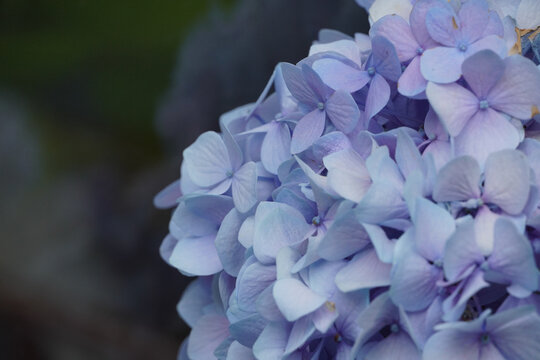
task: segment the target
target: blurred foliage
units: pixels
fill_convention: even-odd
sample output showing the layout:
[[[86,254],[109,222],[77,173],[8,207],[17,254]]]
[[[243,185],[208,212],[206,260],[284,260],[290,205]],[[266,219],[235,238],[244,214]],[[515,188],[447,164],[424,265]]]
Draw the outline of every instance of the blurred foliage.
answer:
[[[158,101],[168,87],[180,43],[190,28],[213,7],[226,11],[234,5],[235,0],[128,0],[121,1],[99,0],[0,0],[0,86],[24,99],[37,129],[44,152],[45,169],[49,175],[67,170],[75,170],[87,165],[98,164],[105,158],[114,163],[133,169],[156,160],[161,154],[161,147],[155,133],[153,120]]]

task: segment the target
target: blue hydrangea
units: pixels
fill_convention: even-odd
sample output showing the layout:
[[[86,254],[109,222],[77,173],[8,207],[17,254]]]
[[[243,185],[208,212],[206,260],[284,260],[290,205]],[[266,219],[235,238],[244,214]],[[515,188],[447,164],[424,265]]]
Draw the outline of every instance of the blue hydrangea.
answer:
[[[372,27],[369,35],[322,31],[307,56],[296,64],[279,63],[258,100],[221,116],[219,132],[206,132],[184,151],[180,178],[155,196],[157,208],[174,208],[168,234],[159,250],[165,261],[185,275],[197,277],[184,292],[177,311],[193,331],[180,348],[178,358],[195,360],[302,359],[489,359],[529,360],[540,358],[540,140],[540,72],[538,50],[538,2],[525,0],[508,3],[496,0],[378,0],[357,2],[369,10]]]

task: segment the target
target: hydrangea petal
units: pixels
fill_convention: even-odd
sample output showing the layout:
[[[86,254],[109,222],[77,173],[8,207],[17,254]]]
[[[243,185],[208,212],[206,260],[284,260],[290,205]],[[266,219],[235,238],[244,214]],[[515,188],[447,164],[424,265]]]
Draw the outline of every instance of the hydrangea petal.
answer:
[[[437,0],[418,0],[415,4],[410,14],[409,23],[410,21],[411,30],[415,38],[419,44],[425,49],[435,46],[437,44],[431,37],[427,29],[426,24],[426,19],[427,13],[433,6],[437,4]]]
[[[408,212],[405,204],[400,192],[389,184],[381,183],[373,183],[356,208],[356,213],[359,220],[371,224],[381,224],[386,221],[407,216]]]
[[[228,350],[226,360],[255,360],[255,358],[251,349],[252,348],[246,347],[244,346],[237,341],[233,341],[235,342],[232,342]]]
[[[451,7],[450,5],[441,6],[432,7],[426,14],[425,22],[426,24],[426,28],[432,38],[439,43],[445,46],[454,46],[456,42],[456,39],[459,33],[459,19]]]
[[[431,264],[421,256],[410,249],[398,252],[395,256],[395,262],[392,269],[390,287],[390,295],[393,301],[408,311],[418,311],[427,308],[438,294],[438,287],[435,282],[442,279],[442,269],[436,267]]]
[[[370,243],[369,238],[363,226],[358,221],[354,212],[351,210],[336,218],[335,220],[325,235],[318,249],[319,255],[324,259],[332,261],[336,260],[340,260],[362,249]]]
[[[494,108],[498,110],[520,119],[530,119],[533,115],[534,111],[533,106],[539,106],[540,102],[540,72],[531,60],[519,55],[515,55],[509,57],[504,60],[505,67],[504,72],[499,82],[492,88],[487,99],[490,105]]]
[[[187,352],[190,359],[197,360],[204,360],[217,359],[214,354],[215,349],[230,335],[228,329],[229,323],[227,318],[221,315],[210,314],[202,317],[193,328],[189,338]]]
[[[390,95],[390,88],[388,84],[384,78],[380,75],[376,73],[371,80],[369,89],[366,101],[366,105],[365,112],[368,119],[372,118],[374,116],[381,111],[388,102]]]
[[[433,198],[437,201],[465,201],[471,199],[480,197],[480,185],[481,171],[477,161],[473,158],[469,156],[463,156],[452,160],[443,167],[439,172],[433,191]]]
[[[453,329],[439,331],[430,337],[425,345],[423,355],[424,359],[455,360],[453,359],[474,360],[479,359],[480,347],[480,343],[476,336],[470,333]]]
[[[244,261],[245,248],[238,240],[238,234],[243,222],[243,216],[234,208],[223,220],[223,221],[216,236],[215,243],[218,254],[225,271],[232,276],[237,276]]]
[[[540,5],[537,1],[533,0],[521,0],[519,5],[517,9],[515,17],[517,26],[521,29],[535,29],[540,26],[540,20],[538,16],[540,12]]]
[[[456,155],[469,155],[475,157],[482,166],[489,155],[494,152],[505,149],[515,149],[518,145],[520,140],[518,131],[507,119],[493,109],[488,108],[482,111],[478,111],[468,123],[461,133],[455,138],[455,147]]]
[[[372,39],[372,61],[377,73],[389,80],[396,82],[401,74],[401,66],[394,47],[392,43],[389,40],[382,36],[374,36]]]
[[[341,89],[352,93],[364,87],[369,82],[370,78],[366,71],[361,70],[346,64],[339,60],[331,58],[321,58],[323,59],[316,60],[313,65],[313,69],[317,72],[325,83],[334,89]]]
[[[326,113],[331,122],[335,125],[337,129],[347,134],[355,128],[358,122],[360,115],[360,111],[353,97],[347,92],[343,90],[337,90],[330,97],[326,103],[325,107]]]
[[[253,353],[257,359],[266,360],[278,359],[282,358],[288,339],[290,331],[290,325],[285,322],[272,322],[267,325],[253,346]]]
[[[483,34],[489,20],[488,5],[485,0],[470,0],[462,4],[459,13],[461,33],[466,35],[467,41],[472,43],[478,40]]]
[[[180,180],[177,180],[170,184],[162,190],[154,197],[153,202],[154,206],[159,209],[166,209],[171,208],[177,205],[178,201],[182,194],[180,187]]]
[[[539,274],[536,265],[530,243],[523,235],[519,234],[514,224],[509,220],[501,218],[495,223],[493,252],[488,259],[489,269],[497,273],[498,276],[512,285],[518,285],[526,291],[512,294],[517,297],[526,297],[533,291],[538,289]]]
[[[501,58],[493,52],[489,50],[483,50],[471,56],[464,61],[462,67],[463,76],[471,88],[478,98],[486,98],[490,91],[500,79],[503,74],[505,65]]]
[[[281,63],[280,68],[285,83],[292,96],[300,102],[310,106],[315,107],[318,101],[317,96],[310,86],[305,82],[302,70],[298,67],[294,65],[287,63]]]
[[[529,166],[524,154],[518,151],[512,150],[503,150],[492,154],[488,157],[485,167],[485,181],[483,197],[485,202],[496,204],[503,210],[509,214],[514,215],[521,213],[527,202],[529,195],[530,183],[529,185],[530,173]]]
[[[173,251],[169,260],[172,265],[181,271],[188,274],[200,276],[211,275],[221,271],[223,267],[219,258],[214,242],[215,236],[211,235],[209,236],[194,238],[184,238],[178,241]]]
[[[455,229],[455,222],[453,217],[448,211],[426,199],[420,198],[415,202],[415,209],[413,221],[414,223],[414,234],[416,246],[420,254],[432,262],[441,259],[443,255],[445,245],[447,240],[453,233]]]
[[[315,109],[300,119],[293,132],[291,143],[291,153],[296,154],[305,150],[315,142],[322,134],[324,130],[326,117],[326,113],[320,109]]]
[[[402,62],[409,60],[417,55],[416,50],[418,49],[419,45],[416,40],[411,31],[411,29],[407,21],[399,16],[393,15],[387,15],[380,19],[371,26],[370,33],[371,36],[382,36],[386,38],[394,45],[398,59]]]
[[[373,288],[375,287],[386,286],[390,284],[390,275],[391,265],[381,262],[377,256],[376,251],[372,248],[364,250],[358,254],[342,269],[337,273],[335,281],[339,289],[344,292],[356,291],[356,290]]]
[[[426,94],[431,105],[437,114],[451,136],[455,136],[460,133],[471,118],[478,110],[478,99],[473,93],[457,84],[450,84],[444,85],[432,83],[428,83],[426,90]]]
[[[229,326],[229,331],[233,338],[238,340],[242,345],[252,347],[257,338],[261,333],[267,324],[269,322],[257,313],[252,313],[252,314],[238,321],[236,321]]]
[[[278,307],[288,321],[295,321],[301,317],[314,311],[325,303],[326,299],[314,292],[298,280],[293,278],[281,279],[276,282],[273,289],[274,298]]]
[[[274,123],[269,129],[263,141],[261,149],[261,161],[267,171],[273,174],[277,174],[277,170],[282,163],[291,158],[290,150],[291,138],[290,131],[286,123]]]
[[[163,260],[170,265],[170,261],[169,260],[172,253],[178,241],[175,237],[170,234],[168,234],[163,240],[161,244],[159,249],[160,255]]]
[[[405,96],[412,97],[422,93],[426,89],[427,83],[421,72],[420,63],[421,65],[421,57],[415,56],[406,68],[403,73],[399,79],[398,84],[398,92]]]
[[[200,186],[207,187],[215,185],[219,183],[227,178],[227,174],[233,171],[227,148],[220,135],[215,132],[210,131],[204,133],[190,146],[184,150],[183,155],[185,166],[191,180],[196,184]]]
[[[290,354],[302,346],[316,330],[314,325],[309,316],[305,316],[294,322],[291,331],[290,335],[287,342],[284,355],[288,355]]]
[[[308,65],[304,63],[302,66],[302,73],[307,84],[309,85],[316,95],[319,102],[323,102],[327,100],[329,96],[333,93],[333,90],[325,84],[317,73],[313,68]]]
[[[518,359],[522,360],[536,358],[540,352],[540,343],[537,338],[540,331],[540,318],[533,307],[521,307],[496,314],[487,319],[487,327],[490,331],[494,342],[503,356],[508,359]]]
[[[449,238],[446,244],[443,264],[445,276],[450,282],[458,279],[472,266],[483,263],[484,258],[479,249],[474,236],[474,224],[472,220],[468,219],[462,223],[457,228],[453,235]]]
[[[264,290],[272,284],[273,284],[276,278],[276,266],[268,266],[255,262],[246,267],[245,271],[241,272],[237,279],[236,290],[236,296],[238,304],[240,307],[246,310],[255,310],[256,306],[256,300]]]
[[[200,277],[191,282],[186,288],[180,301],[177,306],[177,310],[182,319],[192,328],[196,325],[197,321],[205,314],[204,307],[213,302],[211,289],[212,279],[211,277]]]
[[[281,247],[287,245],[292,245],[300,242],[305,239],[310,229],[304,218],[300,212],[288,205],[279,203],[267,202],[261,202],[257,208],[255,216],[255,228],[253,244],[254,253],[257,258],[264,263],[273,263],[278,252]]]
[[[232,196],[236,207],[240,212],[244,213],[250,210],[257,202],[257,166],[255,162],[248,162],[235,172],[233,176],[232,187]]]
[[[426,80],[443,84],[448,84],[454,82],[460,78],[461,74],[461,68],[462,64],[465,59],[465,54],[456,48],[452,47],[435,47],[425,51],[421,57],[421,72]]]
[[[365,165],[365,161],[352,149],[346,149],[326,156],[323,160],[325,166],[328,170],[328,183],[336,192],[344,198],[355,202],[359,202],[371,185],[371,179]]]
[[[402,330],[396,334],[392,334],[376,344],[366,355],[366,359],[385,359],[408,360],[421,360],[422,356],[421,352],[414,343],[408,334],[407,334]]]

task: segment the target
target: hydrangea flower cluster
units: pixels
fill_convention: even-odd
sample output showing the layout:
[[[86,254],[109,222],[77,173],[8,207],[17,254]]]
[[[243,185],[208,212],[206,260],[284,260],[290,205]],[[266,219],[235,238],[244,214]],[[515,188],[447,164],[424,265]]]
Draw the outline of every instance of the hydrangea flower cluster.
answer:
[[[307,57],[296,64],[280,63],[258,101],[224,114],[220,119],[220,133],[206,132],[184,151],[180,178],[157,195],[155,202],[159,208],[175,208],[160,254],[184,275],[195,276],[178,305],[179,314],[193,330],[180,349],[179,359],[263,359],[540,359],[540,295],[539,290],[540,238],[540,144],[539,140],[540,72],[535,40],[540,24],[539,1],[434,0],[358,1],[370,9],[371,31],[353,37],[323,29]]]

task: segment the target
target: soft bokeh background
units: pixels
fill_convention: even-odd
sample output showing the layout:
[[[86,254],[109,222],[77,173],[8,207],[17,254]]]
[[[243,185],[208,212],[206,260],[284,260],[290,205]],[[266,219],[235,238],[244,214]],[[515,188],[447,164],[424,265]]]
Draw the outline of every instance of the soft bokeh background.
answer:
[[[124,1],[96,0],[0,0],[0,359],[174,359],[180,342],[189,331],[177,316],[175,306],[188,280],[162,262],[157,251],[162,238],[166,235],[169,212],[154,210],[151,197],[161,188],[178,177],[182,150],[204,131],[217,128],[217,117],[223,112],[256,99],[278,61],[296,62],[305,56],[319,28],[335,28],[350,34],[367,31],[367,15],[351,0],[139,0]]]

